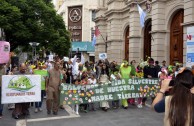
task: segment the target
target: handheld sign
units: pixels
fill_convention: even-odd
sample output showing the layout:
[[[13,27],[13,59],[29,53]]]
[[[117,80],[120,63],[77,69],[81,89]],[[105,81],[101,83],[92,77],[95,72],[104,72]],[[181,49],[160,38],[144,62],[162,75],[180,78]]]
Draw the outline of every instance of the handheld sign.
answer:
[[[63,60],[67,62],[69,61],[69,58],[68,57],[64,57]]]
[[[49,61],[53,61],[53,55],[49,55]]]
[[[0,64],[4,63],[8,63],[10,56],[9,57],[10,49],[10,43],[5,41],[0,41]]]
[[[99,55],[99,59],[103,60],[107,59],[107,53],[100,53]]]

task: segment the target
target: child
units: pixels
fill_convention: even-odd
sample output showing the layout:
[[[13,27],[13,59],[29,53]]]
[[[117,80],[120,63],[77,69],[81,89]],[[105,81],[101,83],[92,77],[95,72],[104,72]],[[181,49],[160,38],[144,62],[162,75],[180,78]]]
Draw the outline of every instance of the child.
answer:
[[[79,104],[74,104],[76,105],[72,105],[72,109],[74,113],[75,110],[76,115],[79,115]],[[77,78],[74,82],[75,85],[77,85],[81,84],[81,80]],[[75,109],[75,107],[76,107],[76,108]]]
[[[95,77],[95,74],[91,74],[88,80],[88,84],[94,85],[98,82],[97,81]],[[91,106],[93,111],[96,111],[95,106],[95,104],[94,103],[90,103]]]

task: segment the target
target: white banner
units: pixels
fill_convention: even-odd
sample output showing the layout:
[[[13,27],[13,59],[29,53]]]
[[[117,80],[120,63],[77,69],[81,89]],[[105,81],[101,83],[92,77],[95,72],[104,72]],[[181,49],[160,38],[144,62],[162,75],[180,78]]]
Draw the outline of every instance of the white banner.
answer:
[[[1,100],[2,104],[15,103],[33,102],[37,102],[41,101],[41,76],[39,75],[3,75],[2,78],[2,93],[1,97],[2,101]]]
[[[190,66],[194,65],[194,26],[192,27],[188,27],[187,30],[187,43],[186,58],[186,66],[188,67],[192,67]]]

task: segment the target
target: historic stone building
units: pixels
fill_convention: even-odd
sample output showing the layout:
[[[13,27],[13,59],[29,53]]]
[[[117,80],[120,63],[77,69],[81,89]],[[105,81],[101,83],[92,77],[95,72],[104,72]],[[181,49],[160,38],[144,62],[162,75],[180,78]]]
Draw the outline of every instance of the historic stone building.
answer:
[[[97,0],[55,0],[55,8],[57,9],[57,13],[61,15],[63,18],[68,30],[71,33],[72,47],[71,49],[73,53],[72,56],[78,51],[83,53],[86,60],[90,60],[94,61],[94,46],[92,46],[92,38],[93,38],[95,22],[94,21],[98,4],[97,5]]]
[[[194,0],[98,0],[98,8],[95,22],[99,29],[103,37],[98,36],[97,41],[95,48],[95,59],[98,60],[98,54],[101,53],[107,52],[108,58],[111,62],[114,60],[120,62],[124,59],[132,60],[136,60],[137,62],[141,59],[146,59],[146,56],[151,56],[156,60],[160,61],[166,60],[168,64],[172,64],[177,61],[185,63],[186,43],[186,31],[188,26],[194,25]],[[136,2],[141,6],[147,15],[145,19],[145,26],[142,28],[140,25],[140,18]]]

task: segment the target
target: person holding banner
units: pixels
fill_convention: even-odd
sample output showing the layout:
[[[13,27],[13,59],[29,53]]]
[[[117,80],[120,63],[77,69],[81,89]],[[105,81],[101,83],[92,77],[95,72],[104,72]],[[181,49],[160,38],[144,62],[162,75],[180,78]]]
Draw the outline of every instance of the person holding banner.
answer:
[[[55,62],[54,64],[54,68],[48,71],[48,73],[46,81],[46,86],[47,100],[46,102],[47,114],[51,114],[51,110],[52,110],[54,115],[57,115],[58,114],[59,102],[59,87],[62,82],[63,77],[61,73],[59,67],[60,69],[60,64],[59,62]]]
[[[43,98],[45,94],[45,81],[47,74],[47,70],[43,69],[44,64],[40,63],[37,65],[39,65],[37,70],[36,68],[33,72],[35,75],[41,75],[41,101],[39,102],[35,102],[35,111],[33,112],[37,113],[39,110],[41,112],[42,110],[42,106]]]
[[[0,64],[0,120],[2,118],[3,106],[3,104],[1,104],[1,91],[2,79],[2,75],[6,75],[6,71],[5,66],[4,64]]]
[[[154,65],[154,59],[153,58],[149,58],[148,63],[150,64],[146,66],[145,66],[143,70],[144,72],[144,78],[151,78],[149,79],[154,78],[158,78],[158,72],[155,66]],[[142,100],[142,105],[145,105],[145,103],[147,99],[145,96]],[[155,97],[152,97],[152,102],[154,98]]]
[[[127,79],[131,78],[131,73],[132,69],[130,65],[129,65],[127,60],[124,60],[122,64],[121,65],[120,70],[121,78],[123,79]],[[124,109],[127,109],[128,108],[128,104],[127,99],[122,99],[122,105]]]
[[[9,71],[8,75],[15,75],[13,74],[17,72],[15,71],[19,71],[18,70],[17,66],[12,66],[11,69],[11,71]],[[15,104],[8,104],[8,110],[11,110],[15,108]]]
[[[99,82],[102,84],[108,82],[109,82],[109,78],[110,78],[109,74],[109,70],[106,64],[104,63],[102,63],[102,65],[101,69]],[[105,111],[106,111],[110,108],[109,105],[108,101],[103,101],[101,103],[100,101],[100,106],[104,112]]]
[[[25,115],[29,115],[30,113],[28,109],[29,109],[29,105],[31,104],[27,103],[16,103],[15,106],[15,108],[13,112],[12,113],[12,117],[16,118],[14,119],[19,119],[19,116]],[[20,64],[20,65],[18,74],[17,72],[16,75],[23,75],[28,74],[26,72],[27,68],[25,64],[26,63],[24,63]]]

